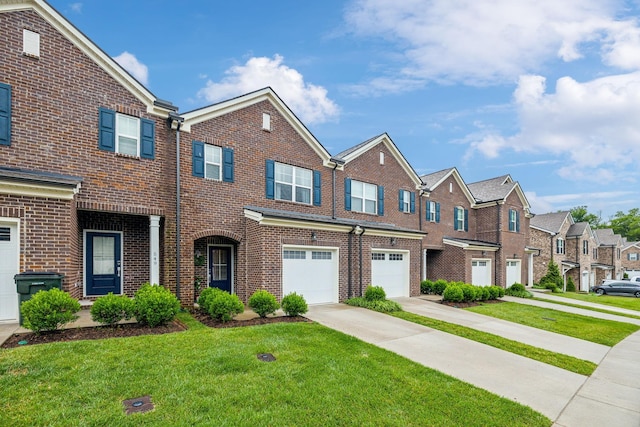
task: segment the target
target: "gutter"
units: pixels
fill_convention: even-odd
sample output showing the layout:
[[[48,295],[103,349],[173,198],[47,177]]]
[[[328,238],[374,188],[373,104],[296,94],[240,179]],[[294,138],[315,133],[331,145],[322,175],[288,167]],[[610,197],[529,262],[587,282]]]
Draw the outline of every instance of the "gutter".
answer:
[[[181,232],[181,187],[180,176],[181,172],[180,165],[180,129],[181,125],[184,121],[184,118],[172,111],[169,115],[167,122],[169,127],[176,130],[176,296],[178,300],[181,300],[180,284],[181,282],[180,268],[181,262],[180,252]]]

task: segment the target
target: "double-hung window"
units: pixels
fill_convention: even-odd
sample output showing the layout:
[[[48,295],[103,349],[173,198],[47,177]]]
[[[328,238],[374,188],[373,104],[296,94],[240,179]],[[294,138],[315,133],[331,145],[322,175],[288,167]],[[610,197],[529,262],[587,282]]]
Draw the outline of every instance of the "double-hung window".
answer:
[[[560,238],[559,237],[556,241],[556,253],[559,254],[565,254],[565,244],[564,239]]]
[[[217,180],[221,180],[222,162],[222,151],[221,147],[206,144],[204,145],[205,157],[205,178],[210,179]]]
[[[426,210],[426,219],[427,221],[439,223],[440,221],[440,203],[432,201],[427,201]]]
[[[468,231],[468,210],[461,207],[454,207],[454,230],[459,231]]]
[[[278,200],[284,200],[307,204],[311,204],[311,197],[313,185],[313,174],[311,170],[301,168],[289,165],[279,163],[275,163],[275,198]]]
[[[134,117],[116,113],[116,152],[127,155],[139,157],[139,138],[140,134],[139,119]]]
[[[514,209],[510,209],[509,212],[509,231],[515,232],[519,232],[520,230],[519,212],[518,211]]]
[[[582,249],[583,256],[584,255],[588,255],[589,253],[589,244],[588,240],[583,240]]]
[[[377,210],[377,195],[378,191],[376,185],[352,180],[351,183],[351,210],[353,211],[376,214]]]
[[[638,254],[639,253],[628,253],[628,260],[633,261],[637,261],[639,259]]]

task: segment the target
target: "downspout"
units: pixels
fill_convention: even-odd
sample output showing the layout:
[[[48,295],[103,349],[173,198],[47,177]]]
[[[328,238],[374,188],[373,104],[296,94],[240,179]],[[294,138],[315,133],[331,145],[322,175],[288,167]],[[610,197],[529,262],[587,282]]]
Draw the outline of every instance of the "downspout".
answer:
[[[362,237],[365,232],[365,228],[362,228],[362,232],[359,235],[359,276],[360,294],[361,298],[364,295],[363,290],[363,260],[362,253],[363,255],[362,248]]]
[[[494,278],[494,284],[498,287],[498,279],[501,266],[502,248],[501,240],[502,242],[501,223],[501,213],[502,213],[499,202],[496,202],[497,216],[497,242],[499,246],[498,251],[496,251],[494,257],[495,261]]]
[[[173,112],[170,112],[168,120],[170,128],[173,128],[175,123],[176,135],[176,298],[181,301],[180,282],[181,279],[180,270],[181,259],[180,254],[181,228],[181,189],[180,178],[181,174],[180,163],[180,128],[184,118]]]
[[[332,171],[332,219],[336,219],[336,168],[338,167],[338,163],[335,163],[335,165]]]
[[[351,298],[353,296],[352,293],[352,248],[353,230],[349,233],[348,238],[348,298]]]

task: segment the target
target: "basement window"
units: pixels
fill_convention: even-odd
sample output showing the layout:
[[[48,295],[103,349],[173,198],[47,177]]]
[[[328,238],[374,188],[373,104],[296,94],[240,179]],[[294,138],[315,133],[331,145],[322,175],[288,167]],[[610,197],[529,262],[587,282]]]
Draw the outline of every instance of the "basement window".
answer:
[[[27,56],[36,57],[40,57],[40,37],[39,33],[38,33],[25,29],[23,31],[23,54]]]

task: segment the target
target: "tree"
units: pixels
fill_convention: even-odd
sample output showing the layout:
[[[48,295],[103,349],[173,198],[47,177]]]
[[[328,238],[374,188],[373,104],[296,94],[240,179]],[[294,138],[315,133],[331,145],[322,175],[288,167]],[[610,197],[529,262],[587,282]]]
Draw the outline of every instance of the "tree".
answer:
[[[547,274],[540,279],[540,285],[548,289],[562,290],[564,286],[564,281],[560,273],[558,265],[554,262],[550,260],[547,270]]]
[[[600,212],[598,215],[588,212],[586,204],[582,206],[577,206],[569,210],[571,214],[575,223],[584,222],[588,222],[592,229],[600,228],[603,226]]]
[[[614,232],[615,234],[619,234],[623,237],[626,237],[628,241],[640,241],[640,209],[634,208],[627,213],[619,211],[610,219],[610,227]]]

